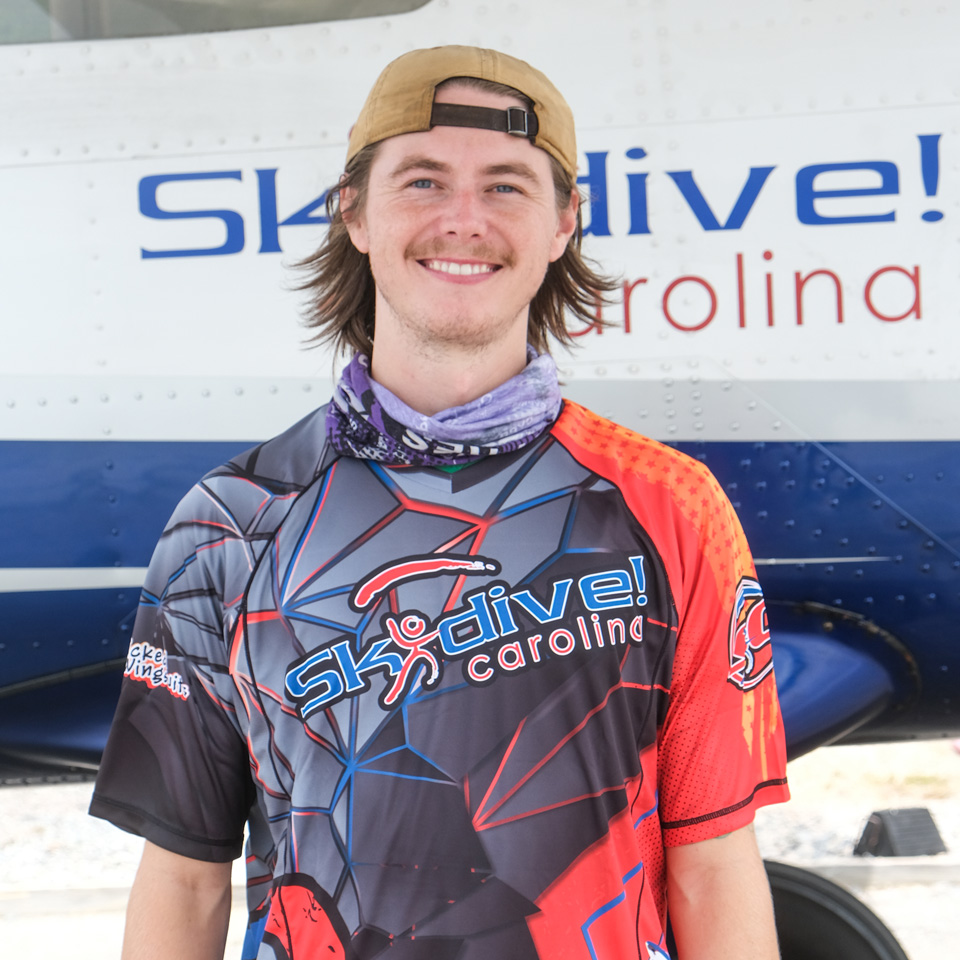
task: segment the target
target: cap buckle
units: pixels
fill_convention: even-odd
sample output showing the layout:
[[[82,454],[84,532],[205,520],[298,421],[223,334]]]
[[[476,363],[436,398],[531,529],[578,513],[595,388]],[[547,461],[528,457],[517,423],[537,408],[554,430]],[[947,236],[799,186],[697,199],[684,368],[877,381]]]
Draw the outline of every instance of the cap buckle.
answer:
[[[516,107],[508,107],[506,111],[507,119],[507,127],[506,132],[509,134],[526,138],[530,138],[529,123],[529,115],[524,109]]]

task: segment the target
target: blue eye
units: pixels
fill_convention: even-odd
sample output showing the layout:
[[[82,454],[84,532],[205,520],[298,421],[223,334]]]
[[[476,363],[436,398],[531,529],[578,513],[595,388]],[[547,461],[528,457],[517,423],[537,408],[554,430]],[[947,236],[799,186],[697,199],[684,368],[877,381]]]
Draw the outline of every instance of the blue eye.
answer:
[[[433,181],[428,179],[419,179],[412,182],[411,186],[421,189],[429,188],[433,185]]]
[[[509,193],[515,192],[517,188],[511,185],[504,184],[500,184],[494,188],[496,192]]]

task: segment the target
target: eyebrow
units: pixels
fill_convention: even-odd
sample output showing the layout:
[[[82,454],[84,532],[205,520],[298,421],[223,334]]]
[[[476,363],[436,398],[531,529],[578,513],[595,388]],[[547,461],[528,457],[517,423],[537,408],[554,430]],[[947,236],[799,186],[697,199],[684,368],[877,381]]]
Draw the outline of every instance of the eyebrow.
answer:
[[[524,163],[520,162],[513,162],[488,166],[483,172],[489,176],[514,175],[533,182],[539,182],[539,179],[531,167]]]
[[[422,155],[416,155],[407,158],[391,171],[389,175],[389,179],[394,180],[401,178],[413,170],[426,170],[445,173],[450,171],[450,166]]]
[[[405,158],[389,175],[389,179],[396,180],[401,178],[414,170],[422,170],[449,173],[452,169],[450,165],[436,160],[424,155],[417,155]],[[534,183],[539,182],[539,178],[530,166],[522,162],[509,162],[491,165],[483,169],[482,173],[487,176],[496,176],[513,175]]]

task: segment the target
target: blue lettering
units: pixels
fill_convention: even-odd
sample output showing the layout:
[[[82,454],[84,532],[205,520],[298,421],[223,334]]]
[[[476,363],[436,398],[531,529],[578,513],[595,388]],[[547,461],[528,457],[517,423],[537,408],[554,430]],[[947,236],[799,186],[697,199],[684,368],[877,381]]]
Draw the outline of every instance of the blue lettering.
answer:
[[[463,612],[442,620],[437,627],[442,651],[448,657],[454,657],[464,653],[475,647],[497,639],[499,635],[494,625],[485,595],[481,592],[467,598],[468,608]]]
[[[345,639],[308,657],[303,663],[288,672],[285,679],[285,685],[288,692],[299,704],[301,717],[305,719],[311,714],[339,700],[344,696],[368,689],[369,683],[363,675],[381,669],[389,676],[399,674],[403,667],[403,659],[398,653],[382,651],[393,641],[388,636],[373,641],[359,660],[355,659],[351,648],[352,640]],[[316,667],[330,660],[335,660],[339,670],[330,669],[308,677]],[[322,689],[320,693],[303,702],[305,698]]]
[[[899,176],[896,164],[886,161],[861,162],[811,165],[799,170],[796,176],[796,194],[797,216],[801,223],[812,225],[879,222],[891,222],[895,220],[895,211],[882,214],[830,217],[818,213],[815,208],[817,199],[826,198],[890,195],[899,194]],[[881,183],[877,187],[828,190],[816,190],[814,184],[816,178],[822,173],[848,170],[863,170],[872,171],[880,175]]]
[[[307,674],[319,665],[331,659],[332,654],[330,649],[324,649],[307,658],[303,663],[288,672],[285,678],[285,686],[291,697],[298,701],[300,714],[303,719],[330,703],[340,698],[344,692],[343,679],[335,669],[326,670],[308,678]],[[326,688],[321,694],[305,702],[299,702],[322,686]]]
[[[509,597],[505,596],[506,590],[502,584],[495,584],[489,588],[488,595],[491,599],[492,605],[498,621],[501,637],[518,631],[518,627],[509,608]]]
[[[282,221],[278,221],[277,204],[276,181],[277,168],[256,170],[258,180],[261,235],[261,244],[258,253],[267,253],[282,252],[279,242],[278,228],[283,226],[329,224],[329,219],[324,215],[312,216],[314,211],[325,207],[327,196],[326,192],[298,210]]]
[[[704,230],[710,231],[723,230],[736,230],[741,228],[760,191],[774,167],[752,167],[747,180],[726,222],[721,225],[694,180],[692,171],[675,171],[666,173],[675,183]]]
[[[648,599],[645,592],[645,583],[644,556],[638,556],[630,557],[629,561],[635,578],[638,595],[636,603],[641,606],[647,605]]]
[[[564,612],[570,588],[572,584],[572,579],[557,581],[553,586],[553,593],[550,609],[545,608],[532,594],[529,590],[520,591],[512,595],[511,599],[534,618],[538,623],[547,623],[561,618]]]
[[[590,209],[591,221],[583,230],[583,235],[609,236],[606,163],[607,151],[587,153],[588,170],[587,174],[577,177],[577,184],[586,184]]]
[[[142,178],[138,186],[140,211],[145,216],[158,220],[215,218],[221,220],[226,228],[226,239],[220,247],[154,251],[141,248],[142,259],[202,256],[225,255],[237,253],[243,249],[245,240],[243,217],[234,210],[167,211],[160,208],[157,199],[157,191],[160,185],[167,182],[224,179],[242,180],[241,170],[233,171],[155,175]]]
[[[632,584],[629,573],[625,569],[583,576],[577,583],[586,608],[591,612],[611,608],[628,607],[633,605]]]
[[[648,173],[627,173],[630,214],[630,235],[651,233],[648,223],[646,182]],[[626,150],[626,156],[631,159],[641,159],[646,156],[646,151],[639,147]]]
[[[351,647],[352,641],[344,640],[332,645],[331,649],[341,669],[345,682],[345,690],[348,694],[367,689],[369,682],[361,677],[365,674],[382,668],[388,676],[399,674],[403,666],[403,658],[397,653],[381,653],[384,647],[392,643],[391,638],[385,637],[374,641],[358,662],[355,660]]]
[[[403,657],[397,653],[393,652],[382,653],[383,649],[392,642],[391,638],[387,637],[374,641],[355,665],[357,675],[362,675],[381,668],[388,677],[399,674],[403,667]]]
[[[345,689],[348,694],[365,689],[366,683],[361,679],[350,648],[351,640],[344,640],[332,645],[331,649],[341,669],[345,681]]]

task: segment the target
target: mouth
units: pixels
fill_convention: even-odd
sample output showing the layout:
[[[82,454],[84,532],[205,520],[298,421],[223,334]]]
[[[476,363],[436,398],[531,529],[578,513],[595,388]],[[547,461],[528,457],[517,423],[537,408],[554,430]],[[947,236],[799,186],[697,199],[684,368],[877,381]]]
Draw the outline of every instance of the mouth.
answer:
[[[485,262],[471,261],[467,262],[443,259],[423,259],[417,261],[429,271],[445,274],[454,277],[478,277],[492,274],[501,269],[501,265]]]

